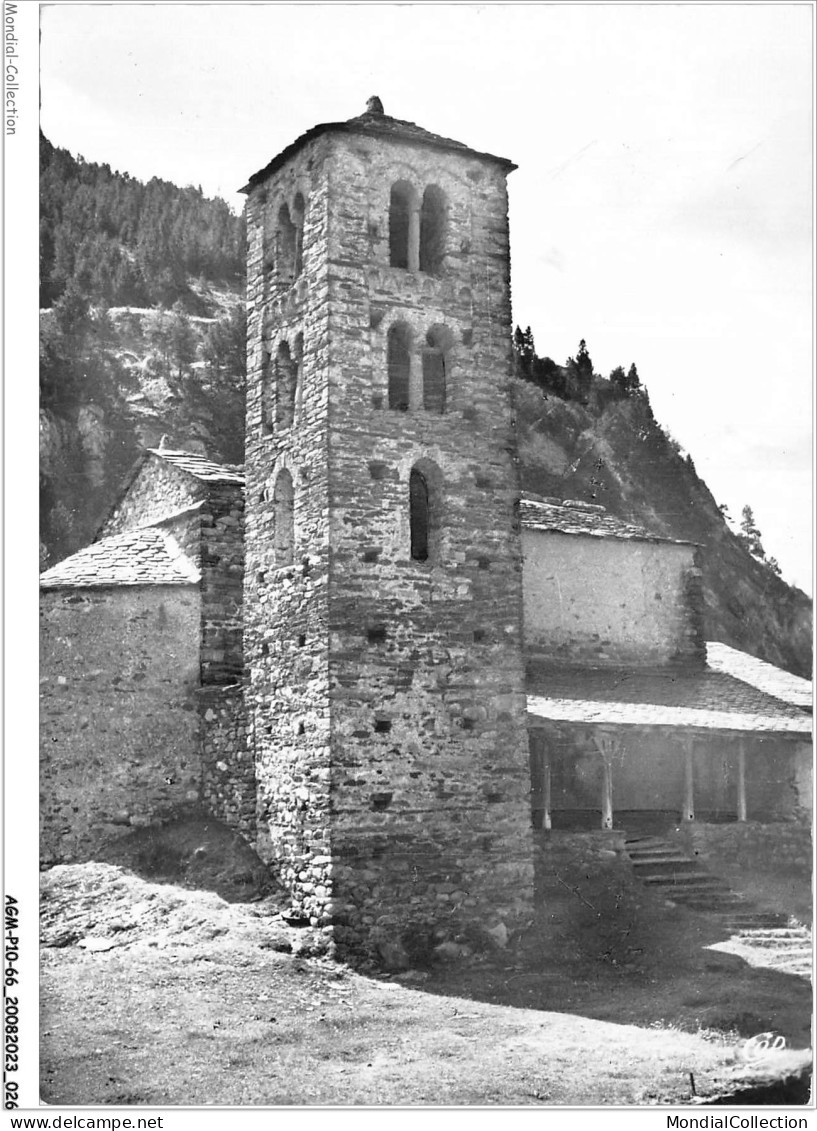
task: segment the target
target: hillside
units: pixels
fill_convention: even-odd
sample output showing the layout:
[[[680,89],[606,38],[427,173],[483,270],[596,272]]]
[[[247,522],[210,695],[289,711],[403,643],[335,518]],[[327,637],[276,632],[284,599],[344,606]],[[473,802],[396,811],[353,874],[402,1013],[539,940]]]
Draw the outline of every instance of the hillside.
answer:
[[[206,200],[199,189],[178,187],[155,178],[146,184],[55,148],[40,136],[41,325],[40,342],[40,533],[42,566],[54,564],[92,539],[140,451],[167,436],[168,445],[202,451],[225,464],[242,462],[246,321],[243,300],[244,223],[222,200]]]
[[[41,561],[46,568],[90,542],[112,505],[138,453],[166,436],[168,446],[200,451],[221,462],[235,465],[243,460],[246,318],[243,301],[244,222],[222,201],[205,199],[199,188],[180,188],[154,178],[147,184],[75,157],[41,139],[41,340],[40,352]],[[564,367],[536,355],[530,330],[515,337],[519,376],[515,381],[523,488],[542,494],[594,501],[657,532],[702,544],[707,606],[706,638],[720,640],[806,677],[811,675],[811,604],[804,593],[785,584],[767,562],[759,561],[730,529],[709,490],[654,419],[634,366],[628,374],[618,369],[607,380],[594,373],[585,345]]]
[[[523,489],[545,495],[582,499],[604,505],[613,514],[640,523],[659,534],[700,544],[706,606],[705,634],[708,640],[719,640],[810,679],[812,643],[811,602],[805,593],[785,583],[766,562],[757,560],[728,525],[710,490],[697,474],[691,458],[682,456],[676,443],[655,423],[646,395],[615,396],[610,381],[594,376],[584,397],[569,401],[523,379],[515,382]]]

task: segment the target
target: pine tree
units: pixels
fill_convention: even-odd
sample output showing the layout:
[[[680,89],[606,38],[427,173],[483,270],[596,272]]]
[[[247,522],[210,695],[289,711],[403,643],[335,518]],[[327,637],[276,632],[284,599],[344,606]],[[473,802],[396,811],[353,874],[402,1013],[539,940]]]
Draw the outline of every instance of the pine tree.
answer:
[[[740,524],[741,533],[737,536],[752,556],[760,560],[765,560],[765,553],[761,539],[761,533],[757,527],[752,510],[749,505],[745,505],[742,510],[742,518]]]
[[[617,388],[623,392],[627,392],[626,375],[623,366],[618,366],[609,374],[609,381]]]
[[[516,357],[517,371],[519,375],[526,379],[530,379],[534,362],[536,358],[533,334],[529,325],[524,332],[517,325],[514,335],[513,343]]]
[[[593,364],[587,348],[586,342],[583,338],[579,343],[579,347],[576,358],[576,365],[578,372],[587,378],[591,378],[593,374]]]

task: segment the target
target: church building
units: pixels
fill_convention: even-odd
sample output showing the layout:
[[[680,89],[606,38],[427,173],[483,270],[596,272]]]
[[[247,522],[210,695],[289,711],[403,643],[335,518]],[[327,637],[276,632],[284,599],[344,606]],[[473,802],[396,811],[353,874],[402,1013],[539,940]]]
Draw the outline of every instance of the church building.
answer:
[[[659,537],[586,502],[523,496],[520,490],[514,408],[507,179],[513,163],[388,116],[376,97],[358,118],[314,126],[248,181],[248,367],[245,470],[220,469],[196,453],[153,450],[93,545],[43,574],[43,831],[51,859],[90,858],[96,836],[200,806],[241,830],[291,894],[293,917],[331,930],[341,948],[366,952],[416,930],[523,925],[533,914],[534,835],[573,821],[611,829],[617,809],[797,821],[810,806],[810,725],[807,682],[779,672],[777,681],[704,640],[699,547]],[[126,746],[140,786],[128,795],[129,772],[90,783],[79,771],[88,737],[104,713],[111,726],[125,686],[138,698],[142,671],[164,716],[183,723],[173,760],[160,734],[129,728]],[[88,676],[102,621],[108,641],[141,633],[137,657],[122,649],[126,674]],[[87,792],[82,837],[70,829],[82,781]],[[120,753],[110,742],[94,755],[115,765]]]

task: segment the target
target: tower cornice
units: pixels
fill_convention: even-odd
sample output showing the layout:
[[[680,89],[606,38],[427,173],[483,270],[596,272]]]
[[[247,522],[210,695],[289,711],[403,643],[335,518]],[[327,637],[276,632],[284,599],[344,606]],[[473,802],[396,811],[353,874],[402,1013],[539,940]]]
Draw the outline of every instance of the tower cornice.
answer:
[[[327,134],[361,135],[388,140],[407,146],[420,146],[454,153],[498,165],[508,173],[519,167],[508,159],[492,154],[475,150],[458,141],[435,134],[411,122],[393,118],[379,111],[367,109],[365,113],[346,121],[317,124],[300,136],[251,177],[246,185],[238,191],[248,193],[281,167],[307,144],[317,138]]]

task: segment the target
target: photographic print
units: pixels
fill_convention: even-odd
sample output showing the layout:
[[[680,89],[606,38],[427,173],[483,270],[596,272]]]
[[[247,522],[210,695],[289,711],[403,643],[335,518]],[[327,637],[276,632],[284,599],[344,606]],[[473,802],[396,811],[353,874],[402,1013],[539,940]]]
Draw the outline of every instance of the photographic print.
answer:
[[[813,4],[51,4],[5,5],[7,232],[24,126],[33,143],[39,34],[39,169],[26,168],[39,209],[39,1085],[27,1096],[7,1073],[6,1107],[125,1108],[138,1115],[189,1108],[546,1108],[550,1118],[596,1109],[809,1106],[811,1075]],[[37,919],[34,890],[16,896],[7,876],[6,926]],[[31,1028],[10,1054],[36,1062]]]

